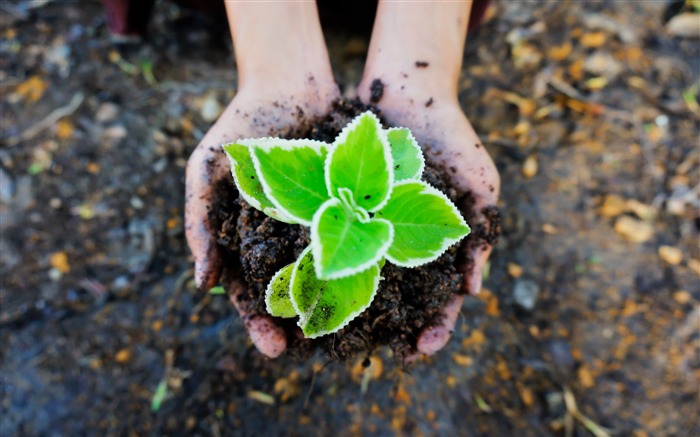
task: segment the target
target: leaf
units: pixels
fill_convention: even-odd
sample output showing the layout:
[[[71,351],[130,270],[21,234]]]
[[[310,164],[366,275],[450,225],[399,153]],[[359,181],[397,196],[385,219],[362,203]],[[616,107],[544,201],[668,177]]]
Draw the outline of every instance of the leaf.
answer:
[[[209,291],[209,294],[216,295],[224,295],[227,293],[226,292],[223,286],[214,286],[216,287],[212,287]]]
[[[392,225],[387,220],[372,218],[364,222],[357,219],[362,214],[347,210],[339,199],[329,199],[315,215],[311,229],[311,244],[315,261],[315,268],[321,279],[336,279],[356,274],[365,270],[378,263],[392,243],[393,235]]]
[[[249,146],[240,143],[234,143],[226,144],[222,146],[230,162],[235,183],[242,197],[253,207],[259,210],[269,216],[281,221],[293,224],[297,222],[286,216],[274,206],[265,194],[259,177],[254,167],[251,157]]]
[[[393,159],[394,178],[396,182],[408,179],[420,180],[424,169],[424,158],[420,147],[415,139],[409,130],[405,128],[390,128],[387,132],[387,136],[390,146]]]
[[[273,316],[277,317],[290,318],[298,315],[293,306],[290,297],[290,281],[294,264],[289,264],[278,271],[273,277],[267,287],[265,294],[265,300],[267,312]]]
[[[151,407],[151,412],[157,412],[160,408],[168,392],[168,388],[167,381],[164,379],[159,382],[159,383],[155,390],[152,398]]]
[[[331,196],[337,197],[339,188],[349,188],[355,196],[356,203],[367,211],[374,212],[386,203],[390,194],[394,179],[393,169],[393,161],[389,144],[384,131],[375,115],[370,112],[365,112],[356,118],[346,126],[336,139],[326,162],[326,182]]]
[[[324,164],[327,154],[327,144],[321,142],[309,140],[283,140],[275,138],[266,138],[257,140],[250,140],[252,160],[265,193],[272,203],[281,210],[287,216],[306,226],[310,226],[314,214],[318,209],[329,197],[324,178]]]
[[[340,279],[325,281],[319,279],[314,268],[314,259],[310,247],[306,247],[294,265],[291,290],[292,301],[300,316],[298,324],[307,338],[314,338],[339,331],[351,321],[369,307],[376,293],[380,279],[380,268],[376,265],[358,274]]]
[[[440,191],[423,182],[410,180],[400,182],[394,186],[391,198],[387,205],[375,215],[390,221],[394,229],[394,239],[386,255],[387,259],[394,264],[403,267],[415,267],[435,260],[451,246],[469,234],[470,229],[454,204]]]

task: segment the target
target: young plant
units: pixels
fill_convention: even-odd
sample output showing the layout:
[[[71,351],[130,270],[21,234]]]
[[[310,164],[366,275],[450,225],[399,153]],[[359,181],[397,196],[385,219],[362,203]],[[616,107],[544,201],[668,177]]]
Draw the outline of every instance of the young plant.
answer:
[[[311,227],[311,243],[293,264],[287,265],[275,274],[266,290],[266,308],[271,315],[281,317],[299,317],[298,323],[306,337],[313,338],[338,331],[369,307],[377,290],[385,260],[402,267],[415,267],[433,261],[469,233],[470,229],[456,207],[444,194],[421,180],[424,164],[421,149],[407,128],[394,128],[384,130],[374,113],[364,112],[345,127],[332,144],[309,140],[286,140],[275,138],[247,139],[222,146],[231,161],[234,180],[242,196],[251,206],[280,221]]]

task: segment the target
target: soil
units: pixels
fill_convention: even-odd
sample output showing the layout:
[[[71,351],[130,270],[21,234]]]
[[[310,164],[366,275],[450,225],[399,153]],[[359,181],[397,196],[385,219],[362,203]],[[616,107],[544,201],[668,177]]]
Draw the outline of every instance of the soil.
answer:
[[[416,352],[417,335],[424,329],[440,322],[442,310],[453,293],[460,293],[463,276],[457,269],[457,247],[455,246],[434,262],[415,269],[404,269],[388,264],[382,270],[382,277],[376,297],[369,308],[336,334],[305,340],[300,335],[294,319],[278,319],[288,330],[288,355],[305,359],[310,358],[315,348],[320,348],[331,358],[345,360],[362,353],[368,356],[382,345],[389,345],[399,361]],[[225,273],[233,277],[243,276],[248,286],[247,294],[239,297],[251,313],[257,315],[267,314],[264,301],[266,286],[279,269],[295,261],[301,252],[310,243],[308,229],[298,225],[289,225],[270,218],[251,207],[239,196],[233,183],[229,181],[218,188],[220,201],[212,211],[222,222],[219,243],[227,250],[228,265],[241,266]],[[334,103],[330,113],[311,123],[308,130],[292,129],[300,138],[307,138],[332,143],[342,128],[356,116],[367,110],[373,110],[381,119],[381,114],[376,108],[362,104],[359,100],[342,99]],[[431,162],[427,162],[423,180],[445,193],[457,193],[446,182],[446,173]],[[471,247],[485,243],[478,231],[464,241],[464,246]],[[470,206],[474,203],[465,200],[472,197],[468,193],[459,197],[463,204]],[[471,209],[463,211],[464,217],[473,217],[476,212]],[[496,206],[489,217],[499,220]],[[463,259],[464,264],[471,265],[471,259]],[[497,232],[499,226],[487,226]],[[494,245],[496,235],[489,241]]]
[[[468,38],[458,85],[460,105],[496,163],[501,176],[502,235],[495,246],[481,295],[466,296],[454,334],[443,350],[404,369],[387,346],[343,363],[319,353],[304,361],[265,359],[255,350],[227,296],[198,293],[192,281],[192,262],[183,233],[184,172],[188,156],[235,92],[237,76],[228,37],[212,34],[209,19],[166,2],[157,2],[145,43],[120,47],[110,43],[100,2],[35,2],[7,0],[0,5],[0,412],[0,436],[211,435],[290,435],[591,436],[664,436],[700,435],[699,411],[700,223],[700,160],[698,156],[700,49],[696,39],[678,35],[668,23],[688,11],[686,2],[587,1],[492,2],[481,27]],[[370,35],[327,27],[328,51],[343,95],[350,96],[361,77]]]

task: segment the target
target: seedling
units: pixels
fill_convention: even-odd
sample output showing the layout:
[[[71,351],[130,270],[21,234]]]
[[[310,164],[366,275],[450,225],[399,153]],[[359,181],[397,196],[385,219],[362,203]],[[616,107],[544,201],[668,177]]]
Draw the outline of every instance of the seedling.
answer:
[[[267,312],[276,317],[299,317],[298,324],[306,337],[313,338],[336,332],[369,307],[376,293],[385,261],[401,267],[416,267],[433,261],[469,233],[470,229],[454,204],[440,191],[420,180],[424,169],[424,160],[420,147],[407,128],[383,129],[377,117],[366,111],[346,126],[332,144],[310,140],[287,140],[276,138],[246,139],[222,146],[231,162],[233,177],[241,195],[251,206],[280,221],[310,227],[311,242],[295,262],[279,270],[272,279],[266,290]]]

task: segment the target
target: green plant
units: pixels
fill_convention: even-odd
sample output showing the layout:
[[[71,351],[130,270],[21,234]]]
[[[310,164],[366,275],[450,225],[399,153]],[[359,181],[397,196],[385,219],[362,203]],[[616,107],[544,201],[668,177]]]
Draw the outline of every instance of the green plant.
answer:
[[[312,338],[338,331],[369,306],[377,290],[385,260],[402,267],[416,267],[434,260],[469,233],[470,229],[455,206],[444,194],[421,180],[424,164],[422,152],[409,130],[404,128],[383,129],[377,117],[366,111],[345,127],[332,144],[309,140],[286,140],[275,138],[247,139],[223,146],[231,162],[234,179],[243,198],[252,206],[275,219],[290,223],[297,223],[311,228],[311,243],[293,264],[288,265],[277,272],[267,287],[266,300],[268,313],[280,317],[299,317],[298,323],[306,337]]]

